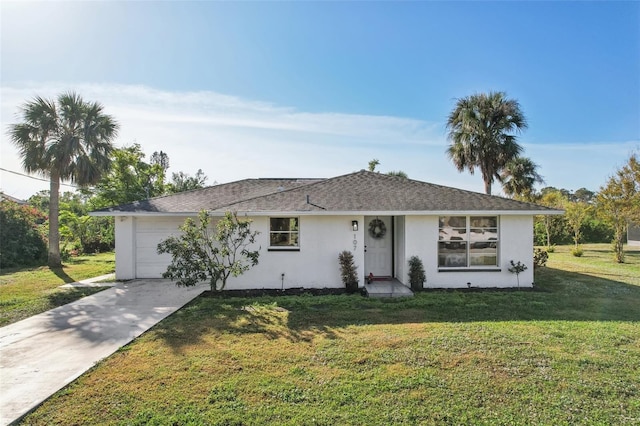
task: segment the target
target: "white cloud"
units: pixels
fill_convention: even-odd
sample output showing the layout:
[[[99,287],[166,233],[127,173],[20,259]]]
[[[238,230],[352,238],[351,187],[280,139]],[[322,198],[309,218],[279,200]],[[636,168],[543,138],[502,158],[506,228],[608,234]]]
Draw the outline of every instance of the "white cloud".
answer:
[[[97,100],[105,106],[105,111],[115,117],[121,125],[117,146],[139,142],[147,154],[160,150],[167,152],[171,161],[171,170],[192,173],[201,168],[209,178],[209,182],[226,182],[249,177],[328,177],[347,173],[364,168],[373,157],[381,160],[381,171],[402,170],[413,178],[482,192],[481,175],[458,174],[444,154],[447,145],[443,124],[399,117],[347,114],[331,112],[313,113],[211,92],[168,92],[141,86],[101,84],[23,83],[3,86],[1,92],[1,112],[2,132],[1,164],[4,169],[21,171],[20,160],[6,133],[8,124],[18,122],[16,114],[20,105],[34,96],[53,97],[72,88],[88,100]],[[630,151],[631,143],[603,144],[594,145],[526,144],[526,154],[540,165],[549,185],[571,188],[583,186],[596,189],[624,158],[619,152]],[[48,184],[2,172],[0,185],[8,194],[26,198],[38,190],[48,188]],[[594,158],[608,162],[597,166],[601,176],[594,170]],[[584,177],[584,185],[575,185],[576,178]]]
[[[209,92],[166,92],[139,86],[82,84],[72,87],[87,100],[97,100],[105,106],[105,110],[121,123],[118,146],[139,142],[147,154],[157,150],[168,152],[171,162],[171,170],[192,173],[201,167],[211,181],[225,182],[247,177],[304,176],[328,177],[364,168],[371,158],[380,158],[384,169],[402,169],[417,177],[421,169],[438,169],[443,161],[444,139],[435,123],[405,118],[334,113],[311,113]],[[52,97],[69,89],[68,85],[58,83],[42,84],[25,84],[2,87],[2,127],[17,120],[16,114],[21,104],[36,95]],[[46,183],[28,180],[2,173],[2,188],[9,193],[24,197],[46,187]],[[2,166],[7,169],[20,170],[19,160],[14,147],[9,143],[5,132],[2,147]],[[441,158],[435,161],[419,151],[435,147]]]

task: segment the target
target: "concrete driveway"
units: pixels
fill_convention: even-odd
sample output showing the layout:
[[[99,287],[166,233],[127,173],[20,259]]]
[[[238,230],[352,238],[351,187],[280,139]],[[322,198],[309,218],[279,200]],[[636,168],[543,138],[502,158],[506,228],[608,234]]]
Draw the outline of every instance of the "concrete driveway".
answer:
[[[188,288],[179,288],[167,280],[135,280],[129,282],[119,283],[112,288],[13,324],[0,328],[0,425],[6,425],[16,420],[83,373],[100,360],[108,356],[193,299],[209,287],[205,285]]]

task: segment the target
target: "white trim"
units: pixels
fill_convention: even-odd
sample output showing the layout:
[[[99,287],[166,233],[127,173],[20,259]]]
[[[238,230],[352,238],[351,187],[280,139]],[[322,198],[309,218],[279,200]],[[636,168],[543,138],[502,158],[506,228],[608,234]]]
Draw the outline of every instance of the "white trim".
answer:
[[[269,242],[268,250],[273,251],[299,251],[301,244],[300,239],[300,235],[301,221],[299,216],[288,216],[276,215],[269,217],[268,226],[268,230]],[[297,221],[297,231],[272,231],[271,226],[271,219],[294,219],[294,217]],[[286,245],[282,246],[276,245],[271,245],[271,234],[278,234],[284,234],[291,234],[289,235],[297,234],[297,245]]]
[[[117,211],[111,212],[97,211],[93,211],[88,213],[89,216],[112,216],[116,217],[123,216],[131,216],[135,217],[152,216],[161,217],[159,216],[172,217],[197,217],[200,212],[135,212]],[[211,216],[224,216],[225,212],[216,213],[212,212]]]

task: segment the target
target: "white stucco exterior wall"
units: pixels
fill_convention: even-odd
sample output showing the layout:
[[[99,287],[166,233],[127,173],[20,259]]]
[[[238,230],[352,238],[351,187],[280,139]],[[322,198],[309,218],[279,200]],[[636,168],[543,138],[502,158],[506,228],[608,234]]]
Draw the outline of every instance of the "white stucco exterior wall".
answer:
[[[532,287],[534,282],[533,247],[534,236],[533,233],[533,216],[504,216],[501,220],[501,239],[503,242],[504,248],[500,250],[500,264],[506,277],[506,287],[512,287],[516,285],[516,276],[508,271],[511,260],[525,264],[528,269],[519,275],[520,287]]]
[[[239,277],[231,277],[226,289],[273,289],[302,287],[307,288],[342,288],[337,254],[344,250],[352,251],[361,286],[364,282],[364,244],[366,228],[364,216],[344,215],[340,216],[299,216],[300,237],[300,251],[269,250],[269,217],[252,217],[252,229],[259,231],[256,247],[260,247],[259,264]],[[523,262],[529,269],[520,274],[520,286],[529,287],[533,284],[533,216],[499,216],[499,266],[490,271],[440,271],[437,264],[438,216],[395,216],[394,276],[403,283],[408,284],[408,258],[415,255],[422,259],[427,277],[426,288],[466,288],[468,282],[474,287],[515,287],[517,277],[508,271],[510,260]],[[156,245],[169,235],[178,233],[178,226],[183,223],[186,217],[123,216],[115,218],[116,232],[116,279],[151,278],[160,278],[170,260],[170,255],[157,255]],[[352,220],[358,220],[359,230],[354,232],[351,227]]]
[[[274,289],[303,287],[308,288],[343,288],[338,261],[338,254],[346,249],[354,254],[354,259],[362,285],[364,281],[364,258],[363,247],[364,241],[363,216],[299,216],[299,223],[299,251],[291,251],[269,250],[269,217],[253,217],[252,229],[260,231],[258,238],[260,253],[259,264],[237,278],[230,278],[226,289]],[[359,229],[355,233],[351,228],[351,220],[359,220]],[[354,240],[357,244],[354,251]]]
[[[438,216],[405,216],[405,264],[411,256],[418,256],[422,261],[427,279],[423,287],[433,287],[437,275],[437,252],[438,230]]]
[[[136,218],[128,216],[115,217],[115,249],[116,271],[116,280],[126,280],[136,278],[135,273],[135,224]]]
[[[437,261],[438,225],[438,216],[406,216],[406,258],[416,255],[421,258],[424,264],[427,278],[424,288],[467,288],[469,282],[472,287],[494,287],[503,288],[516,286],[516,276],[508,271],[510,260],[519,261],[525,264],[529,268],[520,275],[520,287],[531,287],[533,282],[533,216],[499,216],[499,234],[498,267],[491,270],[472,269],[463,271],[439,270]]]
[[[252,229],[260,232],[257,238],[256,247],[260,247],[259,264],[239,277],[231,277],[227,284],[227,289],[237,289],[288,288],[300,287],[311,288],[342,288],[338,259],[338,254],[345,249],[353,253],[361,285],[364,283],[364,216],[299,216],[300,235],[300,251],[269,250],[269,217],[249,217],[253,221]],[[155,251],[157,244],[169,235],[178,233],[178,228],[187,217],[163,217],[142,216],[138,217],[116,217],[116,279],[151,278],[160,278],[170,260],[169,254],[159,255]],[[354,232],[351,227],[352,220],[358,220],[359,230]]]

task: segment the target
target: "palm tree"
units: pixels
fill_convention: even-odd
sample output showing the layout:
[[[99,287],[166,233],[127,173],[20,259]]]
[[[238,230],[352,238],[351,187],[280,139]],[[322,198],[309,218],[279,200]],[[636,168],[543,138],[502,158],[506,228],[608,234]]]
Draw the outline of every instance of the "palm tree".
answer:
[[[514,133],[527,128],[527,122],[516,100],[507,99],[505,92],[490,92],[486,94],[475,94],[466,98],[458,99],[456,107],[450,114],[447,121],[448,137],[451,143],[446,152],[460,173],[466,169],[472,174],[478,167],[483,176],[485,192],[491,195],[491,186],[495,178],[500,179],[500,173],[507,163],[520,155],[522,148],[517,142]]]
[[[10,126],[10,136],[20,153],[24,170],[30,173],[37,173],[50,178],[49,233],[49,246],[48,263],[50,267],[61,267],[60,244],[58,224],[59,198],[59,188],[61,180],[67,180],[82,186],[96,183],[104,172],[110,167],[110,158],[113,147],[111,141],[117,135],[118,125],[111,116],[104,114],[102,104],[86,102],[76,93],[70,92],[59,95],[57,102],[39,97],[25,103],[21,110],[23,122]]]
[[[544,182],[542,176],[537,173],[538,166],[530,159],[526,157],[518,157],[506,164],[500,175],[500,180],[502,184],[505,194],[510,197],[519,196],[527,200],[531,201],[531,196],[534,190],[534,184]]]

